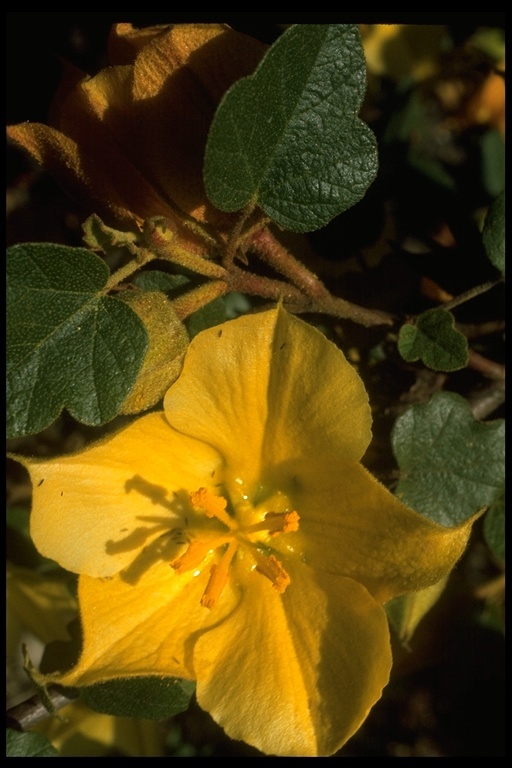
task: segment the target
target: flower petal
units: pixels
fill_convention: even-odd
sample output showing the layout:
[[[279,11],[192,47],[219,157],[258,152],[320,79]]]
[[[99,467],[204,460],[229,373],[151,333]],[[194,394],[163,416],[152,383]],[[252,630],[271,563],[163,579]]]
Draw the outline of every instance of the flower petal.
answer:
[[[85,686],[121,677],[146,676],[153,675],[194,679],[200,670],[195,669],[194,641],[211,626],[223,621],[239,598],[227,587],[214,612],[202,607],[200,601],[208,580],[208,567],[197,576],[191,571],[177,575],[168,563],[152,564],[134,586],[119,574],[110,579],[96,579],[81,575],[79,582],[79,598],[83,635],[83,649],[78,665],[58,676],[58,683],[69,686]]]
[[[195,657],[202,660],[205,674],[197,677],[197,702],[211,714],[232,739],[241,739],[266,753],[281,756],[312,756],[332,754],[358,729],[388,681],[391,664],[391,655],[387,622],[383,609],[377,605],[362,586],[351,580],[324,573],[317,574],[299,563],[290,570],[291,584],[282,596],[257,574],[247,582],[243,599],[228,618],[197,639]]]
[[[203,182],[202,165],[208,131],[216,107],[227,88],[238,79],[253,72],[266,49],[265,45],[222,24],[183,24],[170,27],[167,32],[154,37],[150,43],[141,48],[133,67],[133,101],[129,117],[137,131],[131,156],[136,158],[143,175],[153,183],[156,189],[160,189],[184,211],[203,220],[207,200]]]
[[[333,456],[339,462],[355,462],[360,460],[371,440],[371,412],[366,391],[362,380],[339,348],[326,339],[324,335],[307,323],[279,308],[276,313],[272,344],[272,360],[268,385],[268,415],[263,454],[272,457],[272,463],[277,470],[299,458],[305,459],[307,464],[312,456],[319,464],[332,461]]]
[[[155,25],[138,29],[130,23],[119,23],[113,25],[110,31],[108,42],[108,57],[111,65],[126,64],[132,64],[135,57],[139,50],[153,40],[156,35],[162,34],[169,30],[169,25]]]
[[[179,543],[177,531],[184,525],[182,519],[190,488],[197,488],[209,482],[219,463],[218,456],[210,448],[173,431],[161,413],[153,413],[139,419],[118,433],[78,453],[45,461],[16,457],[29,471],[33,486],[33,501],[31,517],[31,535],[39,551],[68,570],[92,576],[110,576],[129,566],[134,579],[148,564],[138,559],[139,551],[152,561],[170,560]]]
[[[304,558],[312,567],[348,576],[364,584],[377,600],[385,602],[394,596],[423,589],[435,583],[448,574],[461,556],[467,543],[476,515],[458,527],[449,528],[436,524],[403,504],[360,465],[347,466],[321,465],[312,458],[309,469],[309,481],[294,493],[291,498],[301,517],[300,540]],[[281,542],[277,539],[274,546],[278,549]]]
[[[7,562],[6,589],[8,639],[8,647],[11,651],[11,633],[17,629],[15,640],[16,662],[20,660],[19,646],[23,635],[29,632],[46,644],[56,640],[69,641],[70,635],[66,628],[69,622],[76,617],[77,611],[76,601],[64,580],[54,576],[37,573],[30,569],[16,566]]]
[[[129,167],[118,151],[111,155],[107,164],[103,165],[97,161],[97,155],[86,152],[72,139],[55,129],[39,123],[26,123],[7,127],[8,138],[25,150],[52,175],[60,186],[85,210],[89,212],[94,208],[108,220],[133,229],[135,222],[133,210],[124,198],[124,192],[134,186],[139,190],[144,190],[146,183],[133,168]],[[160,202],[160,213],[165,209]]]
[[[222,454],[233,478],[239,477],[250,486],[267,477],[271,481],[286,474],[284,463],[302,456],[306,465],[312,455],[329,461],[334,454],[339,460],[358,461],[369,443],[371,414],[363,384],[340,350],[309,325],[279,308],[224,323],[200,334],[191,342],[180,379],[169,389],[164,401],[166,415],[173,427],[212,445]]]

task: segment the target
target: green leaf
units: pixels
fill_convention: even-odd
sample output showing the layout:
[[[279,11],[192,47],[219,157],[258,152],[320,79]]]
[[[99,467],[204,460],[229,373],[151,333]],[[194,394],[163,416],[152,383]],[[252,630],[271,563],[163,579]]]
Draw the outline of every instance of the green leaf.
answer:
[[[192,338],[200,332],[210,327],[220,324],[226,320],[226,305],[224,297],[220,297],[210,302],[200,309],[195,312],[185,319],[185,325],[191,338]]]
[[[333,218],[359,201],[375,178],[378,164],[375,136],[357,115],[366,90],[366,65],[357,25],[329,24],[298,24],[289,28],[269,50],[253,75],[237,82],[228,90],[219,106],[210,129],[206,148],[204,172],[206,191],[212,203],[223,211],[236,211],[254,201],[282,227],[298,232],[307,232],[323,227]]]
[[[157,720],[174,716],[187,709],[195,689],[195,682],[173,678],[142,677],[138,678],[121,679],[80,688],[80,696],[90,708],[102,713],[123,717],[131,717]]]
[[[9,438],[38,432],[45,428],[66,408],[77,421],[90,425],[104,424],[114,417],[130,391],[142,364],[147,345],[147,334],[142,323],[130,307],[124,303],[101,292],[107,282],[109,271],[103,260],[85,249],[43,243],[15,245],[7,250],[7,429]]]
[[[504,456],[504,419],[482,423],[475,420],[465,399],[455,393],[437,393],[426,405],[414,405],[395,421],[391,437],[393,450],[400,470],[400,479],[395,493],[400,499],[431,520],[446,526],[457,526],[484,507],[494,503],[504,484],[505,461]]]
[[[504,488],[501,493],[485,515],[483,529],[484,537],[489,547],[495,556],[500,560],[505,562],[505,509]]]
[[[489,129],[482,134],[479,141],[481,156],[481,171],[482,183],[485,190],[492,198],[502,193],[505,187],[505,167],[506,169],[505,143],[504,138],[500,131],[496,129]]]
[[[447,310],[440,308],[435,308],[426,311],[417,317],[414,324],[404,324],[400,329],[398,339],[398,351],[407,362],[414,362],[422,358],[425,365],[436,371],[452,371],[459,370],[467,365],[468,357],[468,347],[466,338],[455,328],[453,315]]]
[[[28,732],[19,732],[12,729],[6,728],[7,746],[6,757],[33,757],[60,756],[58,751],[52,745],[46,736],[38,733]]]
[[[151,270],[141,272],[133,278],[133,283],[142,290],[147,291],[161,291],[167,294],[173,294],[186,286],[190,286],[191,282],[189,278],[183,275],[171,274],[158,270]]]
[[[502,192],[494,201],[488,210],[484,224],[482,235],[483,243],[488,257],[494,266],[503,274],[505,274],[505,192]]]
[[[389,601],[385,606],[386,613],[389,621],[396,631],[400,641],[407,646],[421,620],[436,603],[444,590],[447,582],[447,577],[425,589],[417,592],[399,596]]]

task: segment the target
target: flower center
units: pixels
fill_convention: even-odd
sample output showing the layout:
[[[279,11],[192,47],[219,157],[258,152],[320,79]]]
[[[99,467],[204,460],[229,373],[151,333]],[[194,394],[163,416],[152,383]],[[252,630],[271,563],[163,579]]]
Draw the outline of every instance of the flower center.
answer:
[[[223,548],[219,561],[211,565],[209,579],[201,600],[201,605],[210,609],[214,608],[229,577],[230,567],[237,552],[240,548],[249,553],[252,560],[251,570],[255,569],[270,580],[273,587],[282,594],[290,583],[290,577],[278,559],[272,554],[264,554],[260,546],[279,534],[297,531],[299,524],[299,514],[295,511],[258,511],[246,500],[237,505],[234,517],[227,512],[227,501],[224,497],[215,495],[206,488],[202,488],[190,494],[191,503],[194,508],[204,513],[206,517],[220,521],[226,530],[202,531],[199,538],[193,538],[184,553],[169,563],[178,575],[199,567],[216,549]],[[280,493],[265,503],[266,510],[274,501],[278,507],[286,504],[286,498]]]

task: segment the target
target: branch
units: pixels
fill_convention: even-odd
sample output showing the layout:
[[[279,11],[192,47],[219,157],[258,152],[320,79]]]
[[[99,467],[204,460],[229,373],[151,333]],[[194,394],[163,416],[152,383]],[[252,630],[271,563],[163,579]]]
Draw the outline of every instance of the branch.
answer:
[[[51,714],[44,705],[38,693],[7,710],[6,714],[7,726],[18,731],[24,731],[48,718]],[[55,710],[61,709],[71,703],[74,699],[78,698],[78,694],[73,694],[70,690],[65,694],[58,688],[51,686],[47,691],[48,695]]]

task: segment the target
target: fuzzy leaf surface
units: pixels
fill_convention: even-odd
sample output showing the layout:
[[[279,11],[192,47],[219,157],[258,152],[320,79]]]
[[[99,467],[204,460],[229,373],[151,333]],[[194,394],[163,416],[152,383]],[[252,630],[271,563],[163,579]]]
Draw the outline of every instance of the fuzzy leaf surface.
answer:
[[[392,433],[392,446],[400,471],[400,478],[395,494],[403,501],[428,518],[444,526],[457,526],[481,509],[494,503],[503,488],[505,468],[504,447],[504,420],[500,419],[483,423],[474,419],[467,401],[456,393],[437,393],[426,405],[413,405],[396,420]]]
[[[289,28],[269,50],[253,75],[240,80],[229,89],[220,104],[211,126],[205,154],[204,177],[207,194],[212,203],[223,211],[237,211],[253,201],[283,228],[298,232],[312,231],[324,226],[333,218],[359,201],[375,178],[378,166],[376,140],[370,128],[357,116],[366,90],[366,65],[357,25],[346,24],[298,24]]]
[[[121,679],[81,688],[80,696],[88,706],[96,711],[121,717],[131,717],[158,720],[176,715],[188,708],[191,697],[195,689],[195,684],[191,681],[172,678],[165,679],[153,677],[140,677],[142,678]]]
[[[147,346],[147,334],[142,323],[130,307],[119,300],[101,293],[109,276],[108,268],[102,259],[85,249],[45,243],[27,243],[8,248],[7,256],[7,431],[10,438],[39,432],[53,422],[65,407],[77,421],[90,425],[102,425],[114,417],[131,389],[143,361]]]
[[[55,757],[60,756],[58,752],[44,734],[29,732],[18,732],[13,729],[7,728],[6,733],[6,757]]]
[[[453,315],[447,310],[440,308],[434,308],[426,311],[418,316],[414,324],[405,324],[400,328],[398,340],[398,349],[402,357],[408,362],[414,362],[421,359],[426,366],[436,371],[455,371],[465,367],[468,360],[468,347],[466,338],[455,328]]]

